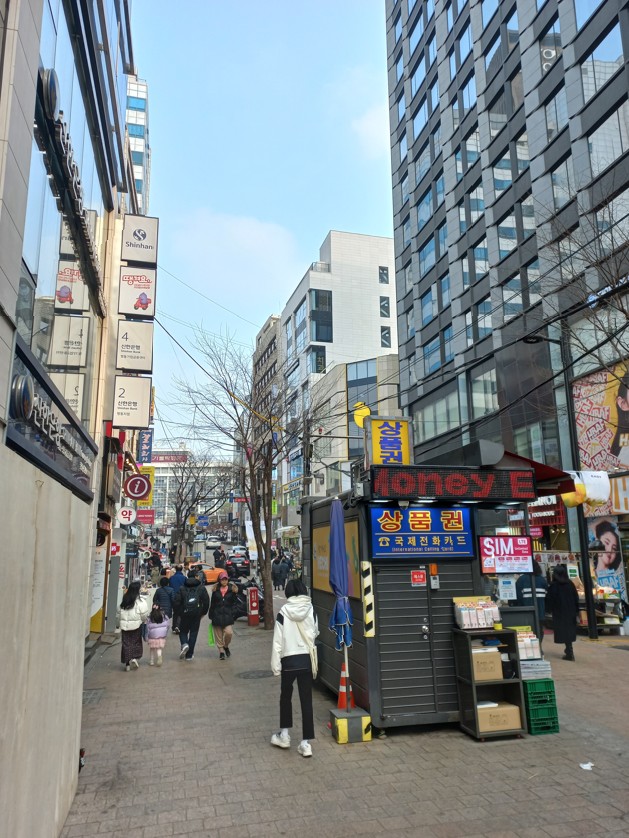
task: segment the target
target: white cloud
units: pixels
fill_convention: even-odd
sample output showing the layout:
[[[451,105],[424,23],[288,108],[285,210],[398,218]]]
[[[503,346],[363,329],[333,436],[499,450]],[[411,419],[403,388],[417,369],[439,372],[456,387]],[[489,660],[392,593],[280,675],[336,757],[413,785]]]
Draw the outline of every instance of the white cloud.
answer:
[[[365,157],[370,160],[375,160],[387,156],[390,152],[389,123],[388,109],[386,103],[371,107],[360,116],[351,121],[351,129],[356,135],[361,149]]]

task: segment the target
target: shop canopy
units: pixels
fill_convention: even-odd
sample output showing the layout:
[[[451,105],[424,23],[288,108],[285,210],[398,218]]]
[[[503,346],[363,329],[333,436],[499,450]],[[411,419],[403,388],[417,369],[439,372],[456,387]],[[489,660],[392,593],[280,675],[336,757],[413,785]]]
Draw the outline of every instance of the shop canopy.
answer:
[[[562,494],[575,491],[573,478],[569,473],[556,468],[505,450],[504,445],[487,440],[479,440],[443,453],[435,457],[421,461],[417,464],[426,465],[461,466],[498,469],[529,468],[533,470],[535,478],[538,496],[542,496]]]

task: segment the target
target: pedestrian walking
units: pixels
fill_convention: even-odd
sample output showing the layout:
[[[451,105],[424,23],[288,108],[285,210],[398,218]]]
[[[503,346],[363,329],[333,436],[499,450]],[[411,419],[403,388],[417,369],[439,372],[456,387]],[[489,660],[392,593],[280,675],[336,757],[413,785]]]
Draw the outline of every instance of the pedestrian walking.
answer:
[[[151,609],[151,603],[146,593],[141,591],[141,583],[133,580],[124,594],[120,605],[119,616],[119,622],[121,630],[121,661],[127,671],[138,668],[143,653],[142,640],[142,625],[146,620]]]
[[[154,667],[156,655],[158,667],[162,666],[163,659],[162,655],[166,642],[170,621],[169,617],[164,613],[158,605],[154,603],[147,621],[147,640],[150,651],[149,665]]]
[[[285,556],[280,563],[280,589],[285,590],[288,577],[290,569],[290,564]]]
[[[209,604],[209,597],[205,588],[195,571],[191,571],[188,577],[175,596],[174,603],[174,612],[180,617],[179,630],[179,635],[181,647],[180,659],[193,660],[195,647],[202,617],[208,612]]]
[[[150,570],[150,576],[151,582],[154,587],[157,587],[159,583],[160,573],[160,567],[154,558],[150,560],[151,569]]]
[[[553,580],[548,589],[545,600],[545,606],[547,611],[552,613],[552,618],[554,634],[554,642],[558,644],[565,643],[565,653],[562,660],[575,661],[573,646],[577,636],[576,628],[579,611],[579,599],[577,590],[573,582],[569,579],[566,566],[561,564],[554,568]]]
[[[271,666],[274,675],[281,676],[280,709],[280,731],[272,735],[270,744],[282,748],[290,748],[289,729],[293,726],[292,707],[293,683],[297,680],[302,716],[302,740],[297,750],[304,757],[312,757],[311,739],[315,738],[312,701],[312,690],[313,676],[317,674],[313,669],[314,643],[319,632],[311,601],[303,581],[294,579],[289,581],[286,587],[287,602],[277,615],[273,640]]]
[[[170,584],[170,578],[162,576],[160,580],[160,586],[155,592],[152,603],[158,605],[164,615],[168,617],[170,622],[173,616],[173,607],[175,595],[175,592]]]
[[[219,653],[219,659],[223,660],[231,656],[230,644],[232,639],[234,619],[233,609],[237,601],[238,587],[232,583],[230,585],[227,573],[223,571],[219,574],[218,584],[214,588],[210,602],[209,617],[213,626],[215,642]]]
[[[183,571],[183,566],[180,564],[176,566],[175,573],[170,578],[170,586],[173,590],[174,594],[173,599],[173,611],[172,630],[174,634],[180,634],[180,615],[174,608],[174,597],[180,589],[185,583],[186,577]]]
[[[540,564],[535,558],[533,561],[533,569],[535,585],[535,597],[539,621],[540,633],[539,631],[540,651],[542,645],[544,634],[545,606],[545,600],[548,587],[548,583],[544,575]],[[530,577],[529,573],[521,574],[516,583],[516,601],[518,606],[531,606],[533,603],[533,595]]]
[[[274,590],[279,590],[281,583],[281,560],[278,556],[271,562],[271,571],[272,579]]]

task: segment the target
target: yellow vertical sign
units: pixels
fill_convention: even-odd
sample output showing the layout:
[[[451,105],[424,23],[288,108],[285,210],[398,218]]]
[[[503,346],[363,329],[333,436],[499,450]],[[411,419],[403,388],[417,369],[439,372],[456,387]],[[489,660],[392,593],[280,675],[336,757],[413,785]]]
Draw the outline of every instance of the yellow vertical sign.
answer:
[[[139,468],[141,474],[145,475],[149,478],[151,485],[151,490],[149,494],[146,498],[137,501],[138,508],[152,508],[153,504],[153,495],[155,479],[155,468],[152,466],[144,466],[144,465]]]
[[[412,449],[410,423],[410,419],[394,417],[365,417],[364,424],[366,435],[366,449],[368,460],[367,465],[412,465]]]

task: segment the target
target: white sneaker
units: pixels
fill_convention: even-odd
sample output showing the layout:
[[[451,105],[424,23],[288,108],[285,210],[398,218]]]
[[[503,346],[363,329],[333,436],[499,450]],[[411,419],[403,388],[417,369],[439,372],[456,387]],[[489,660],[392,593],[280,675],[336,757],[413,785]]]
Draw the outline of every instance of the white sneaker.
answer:
[[[271,745],[285,749],[290,748],[290,736],[283,736],[279,733],[272,734],[271,741]]]
[[[181,649],[179,657],[181,661],[182,660],[184,659],[189,648],[189,644],[184,644]]]
[[[311,746],[308,742],[300,743],[297,749],[298,753],[303,757],[312,757],[312,750]]]
[[[149,662],[149,666],[154,666],[155,664],[154,660],[152,658]]]
[[[162,656],[160,654],[157,659],[157,666],[160,667],[162,666],[163,660]]]
[[[139,667],[139,664],[137,660],[136,659],[132,659],[130,662],[130,664],[131,668],[136,669],[140,668]]]

